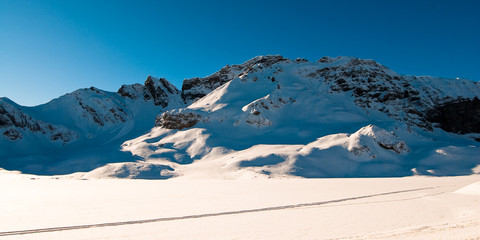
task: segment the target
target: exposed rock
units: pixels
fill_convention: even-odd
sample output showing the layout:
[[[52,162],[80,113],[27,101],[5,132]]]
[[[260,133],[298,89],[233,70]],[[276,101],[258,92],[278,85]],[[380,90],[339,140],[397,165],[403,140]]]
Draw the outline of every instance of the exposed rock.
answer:
[[[72,94],[78,103],[79,107],[80,107],[84,117],[91,118],[96,125],[100,126],[104,126],[108,124],[119,124],[125,122],[129,117],[127,113],[123,109],[125,106],[120,102],[110,98],[105,98],[106,94],[98,90],[90,89],[84,89],[76,91]],[[94,93],[90,92],[94,90]]]
[[[41,121],[37,120],[26,114],[19,109],[12,105],[4,101],[0,100],[0,129],[7,129],[3,131],[3,135],[10,140],[14,141],[22,139],[22,132],[27,131],[35,133],[39,133],[51,136],[52,140],[60,140],[64,143],[70,142],[78,138],[78,135],[73,131],[61,126],[54,126]]]
[[[439,127],[446,131],[451,132],[464,134],[467,133],[480,133],[480,102],[479,98],[475,97],[474,99],[461,99],[436,106],[427,114],[429,121],[439,124]]]
[[[180,91],[172,84],[163,78],[155,78],[151,76],[148,76],[144,84],[144,85],[139,84],[127,85],[123,85],[118,91],[119,94],[124,97],[136,100],[141,98],[146,101],[153,100],[154,104],[157,106],[167,107],[170,103],[171,97],[169,96],[180,95]]]
[[[182,87],[182,97],[186,103],[191,103],[204,96],[215,89],[229,81],[233,79],[233,77],[231,77],[227,74],[223,74],[222,71],[230,71],[225,69],[231,68],[228,66],[221,69],[222,70],[214,74],[204,78],[196,78],[188,79],[184,80]]]
[[[155,105],[158,106],[167,107],[169,103],[169,95],[176,94],[180,94],[179,90],[175,88],[172,84],[168,82],[163,78],[157,79],[149,76],[145,82],[145,86],[144,97],[145,100],[153,99]]]
[[[228,65],[224,67],[219,71],[209,76],[202,78],[185,79],[182,86],[182,98],[186,104],[190,104],[222,85],[237,77],[259,70],[269,67],[276,63],[289,60],[279,55],[270,55],[268,56],[261,56],[253,58],[240,65]]]
[[[410,84],[410,80],[404,76],[396,74],[384,66],[372,60],[366,60],[349,57],[339,57],[335,58],[325,57],[317,61],[323,63],[332,63],[336,61],[344,61],[344,64],[322,68],[308,74],[306,77],[315,78],[330,84],[330,89],[335,92],[350,92],[355,99],[353,102],[363,108],[381,111],[398,120],[407,121],[408,124],[420,126],[425,129],[432,129],[432,126],[416,108],[421,109],[428,109],[431,99],[421,99],[424,101],[419,101],[421,96],[418,90]]]
[[[143,96],[144,89],[144,85],[143,85],[136,83],[138,84],[126,85],[122,85],[120,89],[117,92],[123,97],[129,98],[134,100],[139,99],[140,96]]]
[[[409,152],[408,146],[402,141],[393,133],[386,131],[386,130],[373,125],[369,125],[362,128],[358,131],[349,137],[352,141],[349,143],[348,150],[353,153],[357,156],[362,156],[367,158],[365,159],[372,159],[376,157],[372,152],[372,148],[375,148],[375,144],[384,149],[392,151],[398,154]]]
[[[7,137],[10,140],[14,141],[22,138],[22,137],[21,133],[16,130],[12,128],[10,129],[9,129],[2,134]]]
[[[391,143],[387,143],[377,142],[378,145],[383,148],[387,150],[391,150],[397,153],[401,153],[407,151],[408,151],[408,147],[406,145],[403,141],[398,141],[400,142]]]
[[[296,58],[295,61],[297,63],[304,63],[308,62],[308,60],[303,58]]]
[[[282,107],[287,104],[291,104],[296,101],[292,98],[284,99],[278,96],[267,95],[267,96],[256,100],[249,104],[245,106],[242,110],[248,114],[245,117],[245,122],[251,125],[257,126],[258,127],[269,126],[273,124],[267,117],[263,114]]]
[[[163,127],[169,129],[180,129],[189,128],[194,126],[201,120],[201,116],[197,114],[189,112],[185,113],[179,112],[165,112],[156,118],[155,126]]]

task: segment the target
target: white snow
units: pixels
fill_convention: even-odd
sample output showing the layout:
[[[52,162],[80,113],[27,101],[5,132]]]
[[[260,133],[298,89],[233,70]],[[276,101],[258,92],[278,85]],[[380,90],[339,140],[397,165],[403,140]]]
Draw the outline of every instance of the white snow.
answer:
[[[479,237],[480,215],[480,196],[453,193],[458,189],[480,180],[480,175],[457,177],[431,177],[336,179],[274,179],[224,180],[174,179],[163,181],[133,180],[71,180],[21,175],[8,172],[0,172],[1,193],[0,238],[9,239],[218,239],[423,239],[475,239]],[[181,219],[175,219],[145,223],[85,228],[63,231],[12,235],[1,237],[4,232],[34,229],[108,223],[177,217],[192,216]],[[316,203],[309,206],[290,206],[307,203]],[[198,217],[205,214],[218,215]]]
[[[124,85],[119,93],[106,92],[95,88],[81,89],[40,106],[28,108],[1,99],[34,119],[50,123],[59,129],[68,129],[78,134],[78,139],[64,146],[22,129],[23,139],[14,142],[0,135],[0,167],[36,174],[74,174],[65,178],[158,178],[179,177],[233,179],[237,178],[302,177],[372,177],[426,175],[445,176],[477,173],[480,165],[480,144],[474,140],[476,134],[464,135],[448,133],[435,127],[431,132],[427,121],[419,116],[436,104],[461,97],[471,98],[480,96],[480,85],[472,81],[429,77],[402,76],[372,60],[364,60],[351,57],[323,58],[316,62],[284,59],[280,56],[259,56],[239,65],[228,66],[206,78],[192,79],[191,99],[182,99],[179,91],[164,79],[148,77],[148,85]],[[154,127],[155,119],[162,120],[161,116],[182,115],[181,123],[188,123],[194,116],[196,125],[178,130]],[[155,106],[152,97],[162,94],[169,103],[167,107]],[[182,101],[192,102],[196,94],[203,97],[188,106]]]
[[[145,87],[140,84],[122,87],[131,98],[93,88],[79,90],[43,105],[31,108],[22,107],[1,99],[29,116],[78,133],[78,140],[64,147],[43,142],[38,145],[38,136],[25,134],[23,142],[14,142],[0,137],[0,160],[3,166],[24,172],[0,170],[0,238],[13,239],[288,239],[478,239],[480,223],[480,144],[472,139],[479,134],[459,135],[435,128],[431,132],[419,125],[421,119],[407,112],[412,108],[420,112],[442,100],[460,97],[471,98],[480,96],[479,84],[465,80],[402,76],[371,60],[361,60],[349,57],[323,58],[316,63],[287,60],[267,62],[281,57],[257,57],[242,64],[227,67],[208,77],[221,77],[229,80],[217,88],[199,85],[189,90],[191,94],[208,94],[186,107],[178,92],[167,96],[170,105],[164,108],[144,99]],[[179,130],[154,127],[155,115],[163,114],[189,114],[198,118],[197,125]],[[396,98],[395,94],[417,91],[422,103],[414,106],[405,98]],[[352,86],[387,99],[383,102],[348,90]],[[154,87],[173,87],[154,78]],[[373,81],[369,76],[351,77],[362,72],[372,74]],[[385,95],[384,88],[394,94],[391,100]],[[56,175],[46,176],[24,174],[33,172]],[[91,107],[97,114],[90,114],[87,106]],[[344,82],[335,82],[340,75]],[[159,181],[137,179],[168,179]],[[430,175],[442,177],[415,176]]]
[[[456,191],[455,193],[471,195],[480,196],[480,182],[476,182],[466,186]]]

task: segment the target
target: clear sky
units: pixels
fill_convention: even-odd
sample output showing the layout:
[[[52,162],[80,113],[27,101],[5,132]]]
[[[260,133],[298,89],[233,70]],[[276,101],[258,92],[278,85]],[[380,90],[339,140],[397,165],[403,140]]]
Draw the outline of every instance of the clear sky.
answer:
[[[0,0],[0,97],[5,96],[23,105],[37,105],[74,90],[92,86],[115,92],[122,84],[143,83],[147,76],[164,77],[180,88],[184,78],[207,76],[227,64],[239,64],[257,55],[280,54],[289,58],[303,57],[313,62],[324,56],[351,56],[373,59],[401,74],[427,75],[454,78],[458,77],[480,81],[480,1],[404,0],[375,1],[365,0],[317,0],[307,1],[301,0],[283,1],[279,0],[203,1],[174,1],[68,0],[50,1]]]

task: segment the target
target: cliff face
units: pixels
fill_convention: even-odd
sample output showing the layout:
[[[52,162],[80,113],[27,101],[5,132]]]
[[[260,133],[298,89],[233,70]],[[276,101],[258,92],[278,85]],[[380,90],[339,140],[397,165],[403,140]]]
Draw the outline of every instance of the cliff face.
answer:
[[[219,71],[209,76],[202,78],[196,78],[188,79],[184,80],[182,87],[182,97],[184,101],[187,105],[192,103],[224,84],[236,78],[246,74],[249,72],[264,68],[267,68],[278,62],[286,61],[289,60],[284,58],[281,56],[275,55],[273,56],[262,56],[256,57],[242,64],[238,65],[228,65],[224,67]]]
[[[480,99],[476,97],[472,99],[459,99],[455,101],[449,102],[444,103],[436,106],[429,111],[427,119],[431,122],[438,123],[438,126],[442,129],[449,132],[464,134],[467,133],[480,133]]]
[[[157,106],[167,107],[171,102],[177,103],[180,96],[180,91],[172,84],[163,78],[156,78],[149,76],[145,82],[143,86],[140,84],[128,85],[123,85],[118,91],[119,94],[124,97],[136,100],[141,99],[145,101],[153,100],[154,104]]]

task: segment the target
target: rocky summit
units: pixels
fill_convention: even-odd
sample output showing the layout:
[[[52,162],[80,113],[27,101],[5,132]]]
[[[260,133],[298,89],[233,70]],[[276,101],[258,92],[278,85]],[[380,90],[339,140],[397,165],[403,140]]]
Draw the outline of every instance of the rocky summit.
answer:
[[[228,65],[208,77],[185,79],[180,90],[165,79],[149,76],[143,84],[124,85],[116,92],[104,91],[93,87],[74,91],[37,107],[23,107],[5,98],[0,99],[0,168],[36,174],[63,175],[85,178],[147,178],[162,179],[179,176],[227,178],[262,177],[363,177],[425,175],[459,175],[480,172],[480,99],[480,84],[471,80],[402,75],[374,61],[349,57],[324,57],[312,62],[299,58],[293,60],[274,55],[257,57],[238,65]]]

